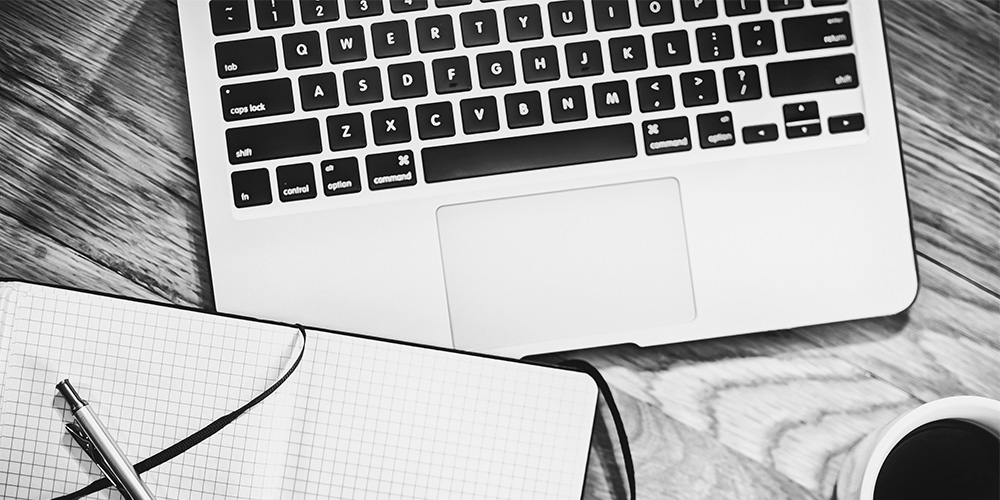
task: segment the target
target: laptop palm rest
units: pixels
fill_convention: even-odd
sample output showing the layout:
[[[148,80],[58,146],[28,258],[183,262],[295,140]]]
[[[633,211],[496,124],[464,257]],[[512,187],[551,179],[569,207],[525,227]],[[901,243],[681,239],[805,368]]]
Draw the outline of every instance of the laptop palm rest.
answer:
[[[692,321],[696,316],[678,182],[674,179],[655,180],[439,207],[437,217],[453,342],[457,349],[480,351],[508,346],[536,344],[621,333],[621,338],[603,339],[603,344],[630,342],[627,333]]]

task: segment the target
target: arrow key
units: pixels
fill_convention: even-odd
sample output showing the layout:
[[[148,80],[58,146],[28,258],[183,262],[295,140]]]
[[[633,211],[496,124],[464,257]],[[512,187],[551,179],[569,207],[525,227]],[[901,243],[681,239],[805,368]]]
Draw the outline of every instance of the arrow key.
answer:
[[[749,144],[774,141],[778,139],[778,128],[776,124],[764,124],[762,125],[757,125],[744,127],[742,130],[743,139],[744,143]]]
[[[859,113],[852,114],[833,116],[828,119],[828,124],[830,132],[834,134],[839,133],[864,130],[865,126],[864,114]]]
[[[806,120],[819,120],[818,105],[816,101],[785,104],[783,107],[783,113],[786,124]]]
[[[789,138],[797,138],[821,135],[821,124],[818,120],[813,122],[804,122],[799,125],[786,125],[786,136]]]

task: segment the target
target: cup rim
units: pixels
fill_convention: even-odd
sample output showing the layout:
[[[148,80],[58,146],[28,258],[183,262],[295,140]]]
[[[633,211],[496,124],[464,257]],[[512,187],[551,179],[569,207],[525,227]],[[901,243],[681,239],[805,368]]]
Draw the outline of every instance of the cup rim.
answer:
[[[926,403],[902,415],[888,426],[879,438],[866,466],[860,491],[862,499],[873,499],[875,485],[879,472],[885,460],[895,445],[907,435],[924,424],[939,420],[952,419],[962,420],[979,425],[1000,438],[1000,401],[978,396],[953,396]]]

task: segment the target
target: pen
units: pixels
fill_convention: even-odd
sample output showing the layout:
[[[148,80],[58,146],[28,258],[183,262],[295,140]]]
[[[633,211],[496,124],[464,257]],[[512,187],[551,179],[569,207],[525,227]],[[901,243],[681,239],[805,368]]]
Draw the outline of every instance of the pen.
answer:
[[[77,392],[68,379],[55,385],[71,408],[75,421],[65,425],[67,429],[76,441],[100,468],[126,500],[155,500],[155,498],[89,405]]]

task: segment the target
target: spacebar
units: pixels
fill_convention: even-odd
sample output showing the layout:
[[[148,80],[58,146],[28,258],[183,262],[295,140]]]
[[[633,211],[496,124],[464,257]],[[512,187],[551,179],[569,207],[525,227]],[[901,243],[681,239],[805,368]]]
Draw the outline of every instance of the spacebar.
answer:
[[[635,157],[637,153],[633,124],[615,125],[547,133],[542,134],[425,148],[421,151],[425,182],[429,183],[578,164]]]

